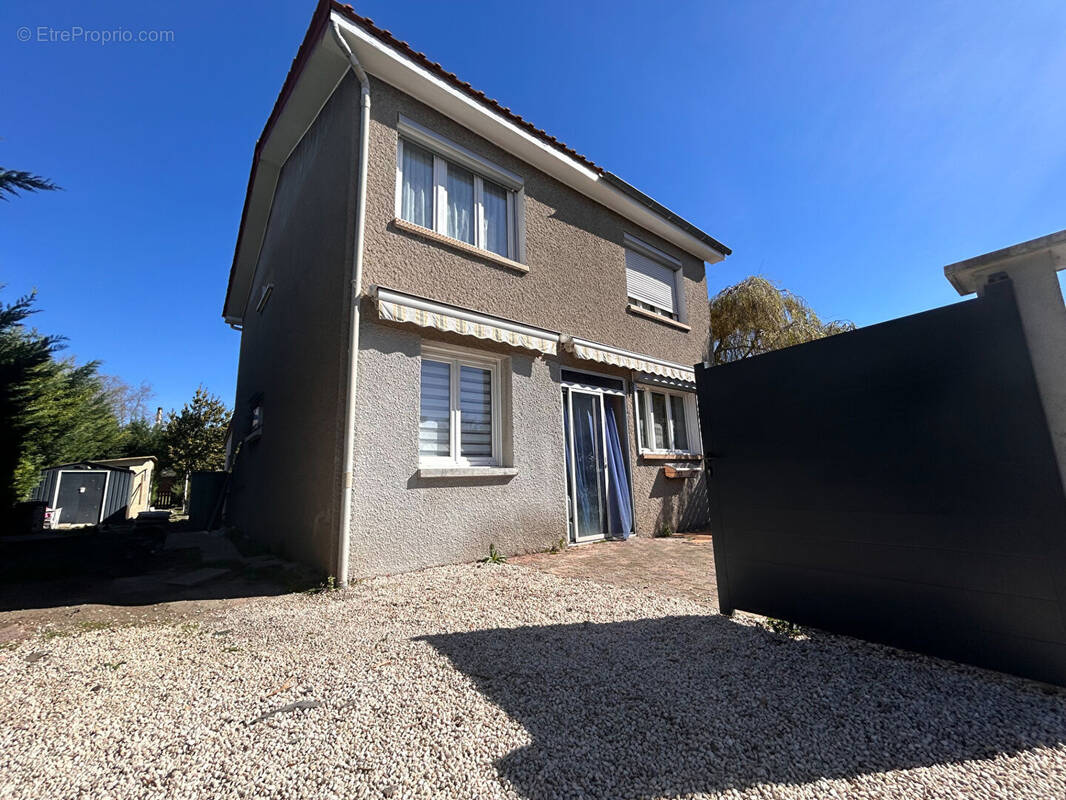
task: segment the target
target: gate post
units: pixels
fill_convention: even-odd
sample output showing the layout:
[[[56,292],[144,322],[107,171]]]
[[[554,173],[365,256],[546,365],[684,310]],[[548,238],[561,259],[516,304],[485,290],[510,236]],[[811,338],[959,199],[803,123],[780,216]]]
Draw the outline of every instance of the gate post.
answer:
[[[1066,268],[1066,230],[1052,234],[946,266],[944,270],[947,278],[961,295],[973,293],[983,294],[986,286],[1004,273],[1011,279],[1037,385],[1047,421],[1063,485],[1066,490],[1066,310],[1056,271]]]

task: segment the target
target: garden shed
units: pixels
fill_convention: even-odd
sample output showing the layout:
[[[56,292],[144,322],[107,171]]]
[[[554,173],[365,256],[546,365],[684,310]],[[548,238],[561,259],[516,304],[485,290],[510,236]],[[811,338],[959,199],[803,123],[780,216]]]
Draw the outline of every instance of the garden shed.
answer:
[[[52,526],[89,525],[105,522],[122,522],[130,516],[131,493],[135,490],[135,471],[124,465],[105,462],[91,462],[87,461],[55,466],[42,470],[41,481],[31,494],[30,499],[45,502],[50,510],[61,509],[58,513],[53,512]]]

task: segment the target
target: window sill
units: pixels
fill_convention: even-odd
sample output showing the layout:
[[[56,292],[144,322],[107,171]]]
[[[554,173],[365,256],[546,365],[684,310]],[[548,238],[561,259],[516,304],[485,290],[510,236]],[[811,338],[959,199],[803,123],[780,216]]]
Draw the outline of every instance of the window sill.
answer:
[[[691,331],[691,327],[681,322],[655,313],[630,303],[626,305],[629,312],[687,332]]]
[[[487,250],[482,249],[407,221],[401,218],[393,218],[392,223],[393,227],[401,231],[413,234],[437,243],[443,244],[465,254],[471,255],[486,261],[524,274],[530,271],[528,266]]]
[[[244,437],[243,442],[246,443],[250,443],[256,441],[260,439],[262,435],[262,429],[256,429]]]
[[[419,467],[417,474],[419,478],[427,479],[436,478],[451,478],[474,477],[478,478],[497,477],[515,477],[518,473],[518,469],[513,467],[457,467]]]
[[[703,456],[697,453],[679,452],[661,452],[639,451],[639,457],[647,461],[702,461]]]
[[[680,479],[685,480],[699,478],[702,470],[698,467],[676,467],[669,465],[663,465],[662,470],[665,477],[671,479]]]

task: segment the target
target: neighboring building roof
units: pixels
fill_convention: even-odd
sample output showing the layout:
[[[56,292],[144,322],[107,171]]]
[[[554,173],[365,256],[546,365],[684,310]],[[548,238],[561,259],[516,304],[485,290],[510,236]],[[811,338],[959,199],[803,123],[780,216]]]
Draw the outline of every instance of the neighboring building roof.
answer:
[[[130,468],[105,461],[81,461],[44,467],[43,471],[62,469],[84,468],[95,469],[105,469],[119,471],[126,471],[133,472]]]
[[[945,266],[945,275],[961,296],[978,291],[982,278],[990,273],[1003,269],[1009,262],[1043,251],[1047,252],[1049,263],[1059,270],[1066,268],[1066,229]]]
[[[650,212],[702,246],[684,248],[708,261],[717,261],[732,253],[730,249],[699,228],[508,108],[481,92],[388,31],[378,27],[369,19],[356,14],[352,7],[332,0],[320,0],[270,115],[256,144],[227,291],[223,315],[228,320],[240,319],[232,311],[230,302],[239,268],[257,259],[258,247],[268,214],[269,202],[260,199],[253,211],[253,196],[257,188],[257,177],[269,142],[316,50],[334,14],[351,24],[396,55],[465,96],[496,117],[505,121],[586,171],[592,176]],[[271,197],[283,159],[292,150],[280,145],[279,153],[266,180]],[[247,227],[253,223],[258,232],[253,243],[256,253],[242,254],[242,244],[246,243]],[[594,193],[586,190],[582,192],[610,208],[611,193],[605,189]],[[363,64],[369,74],[378,74],[373,67]],[[317,65],[321,71],[326,72],[325,65]]]

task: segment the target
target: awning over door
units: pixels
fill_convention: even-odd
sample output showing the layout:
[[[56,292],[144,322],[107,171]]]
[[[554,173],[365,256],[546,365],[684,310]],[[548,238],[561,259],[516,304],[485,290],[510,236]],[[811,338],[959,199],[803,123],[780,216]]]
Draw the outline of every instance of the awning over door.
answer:
[[[649,373],[637,373],[632,377],[635,383],[653,386],[659,386],[683,391],[692,392],[696,392],[696,385],[690,381],[686,380],[680,380]]]
[[[694,384],[695,380],[694,370],[684,365],[666,361],[649,356],[635,353],[582,339],[572,337],[566,340],[565,346],[577,357],[665,377]]]
[[[554,356],[558,351],[559,334],[548,330],[535,328],[501,318],[481,314],[473,311],[378,287],[376,293],[379,317],[391,321],[409,323],[446,332],[486,339]]]

